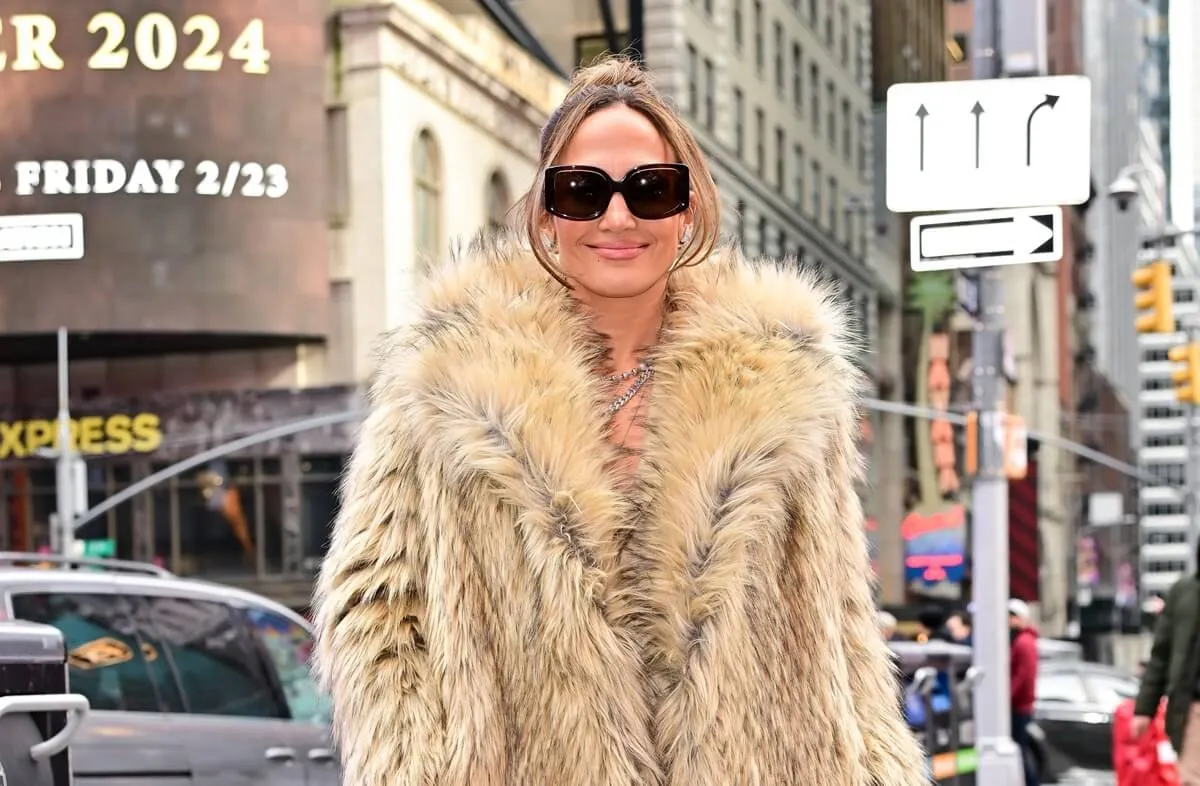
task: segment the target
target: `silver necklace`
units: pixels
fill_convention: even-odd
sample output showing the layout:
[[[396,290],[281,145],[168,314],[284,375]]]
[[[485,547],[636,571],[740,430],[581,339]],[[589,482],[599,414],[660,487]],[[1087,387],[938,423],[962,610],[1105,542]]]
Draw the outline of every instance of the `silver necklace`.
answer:
[[[607,409],[607,415],[612,416],[632,400],[653,374],[653,368],[649,363],[643,362],[636,368],[624,375],[616,375],[608,379],[615,381],[620,381],[635,375],[634,381],[630,387],[610,404]]]
[[[649,369],[649,364],[643,361],[633,368],[619,374],[611,375],[606,378],[609,382],[616,383],[624,381],[632,378],[639,374],[644,372]]]

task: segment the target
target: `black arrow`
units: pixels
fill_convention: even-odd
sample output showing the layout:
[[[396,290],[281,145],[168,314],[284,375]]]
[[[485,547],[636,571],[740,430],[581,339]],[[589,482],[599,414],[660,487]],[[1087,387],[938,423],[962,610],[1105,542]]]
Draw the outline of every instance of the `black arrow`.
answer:
[[[1034,117],[1042,107],[1054,108],[1060,97],[1047,94],[1042,102],[1033,108],[1027,119],[1026,138],[1026,165],[1031,167],[1031,136],[1032,124]]]
[[[971,111],[975,118],[975,168],[979,169],[980,163],[980,117],[984,110],[978,100],[974,105]]]
[[[930,114],[922,103],[917,110],[916,115],[919,119],[920,125],[920,138],[919,165],[920,171],[924,170],[925,155],[924,144],[925,139],[924,128],[925,118]]]

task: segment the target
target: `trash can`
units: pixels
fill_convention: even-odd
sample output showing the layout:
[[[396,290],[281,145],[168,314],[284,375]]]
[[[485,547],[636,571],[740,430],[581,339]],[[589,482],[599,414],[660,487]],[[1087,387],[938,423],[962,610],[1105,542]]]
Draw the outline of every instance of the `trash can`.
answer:
[[[65,647],[60,632],[54,627],[19,621],[0,621],[0,786],[70,786],[72,779],[68,746],[88,710],[87,697],[69,692]]]

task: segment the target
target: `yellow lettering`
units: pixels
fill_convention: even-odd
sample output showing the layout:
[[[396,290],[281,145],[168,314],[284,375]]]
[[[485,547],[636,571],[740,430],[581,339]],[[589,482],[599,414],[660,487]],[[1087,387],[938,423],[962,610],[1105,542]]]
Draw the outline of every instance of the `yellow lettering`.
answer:
[[[0,71],[6,70],[7,62],[7,52],[0,50]],[[0,36],[3,32],[3,20],[0,20]]]
[[[128,415],[118,414],[110,417],[105,421],[106,452],[113,454],[122,454],[132,450],[133,442],[131,430],[132,420]]]
[[[15,54],[10,67],[15,71],[32,71],[41,69],[60,70],[64,67],[63,61],[53,48],[53,42],[56,35],[56,24],[52,18],[44,14],[20,14],[10,17],[10,24],[13,30],[15,42]]]
[[[55,440],[55,429],[58,423],[47,420],[34,420],[27,423],[25,429],[25,442],[28,454],[32,455],[39,449],[53,447]]]
[[[22,458],[26,456],[25,446],[22,439],[23,423],[18,422],[14,423],[0,423],[0,458]]]
[[[104,418],[93,416],[79,419],[79,451],[84,454],[98,454],[106,452],[106,446],[103,441],[104,437]]]
[[[136,415],[116,414],[109,416],[87,416],[69,421],[70,448],[86,455],[119,455],[131,452],[149,453],[160,447],[163,441],[160,418],[151,412]],[[0,460],[36,457],[40,449],[58,450],[58,423],[56,419],[33,419],[21,421],[0,422]]]
[[[132,421],[133,447],[135,452],[148,453],[154,451],[161,445],[163,437],[160,428],[160,419],[156,414],[148,413],[143,413],[135,416]]]
[[[121,16],[111,11],[106,11],[95,14],[89,21],[86,29],[91,35],[103,31],[104,39],[87,61],[88,68],[98,70],[118,70],[126,67],[129,57],[129,49],[123,45],[126,30],[125,23]]]

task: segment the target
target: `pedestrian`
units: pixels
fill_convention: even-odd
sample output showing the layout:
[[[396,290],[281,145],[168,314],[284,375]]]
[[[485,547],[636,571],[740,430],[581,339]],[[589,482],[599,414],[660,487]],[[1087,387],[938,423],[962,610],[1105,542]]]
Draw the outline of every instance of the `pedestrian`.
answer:
[[[950,614],[946,621],[946,628],[952,642],[966,646],[972,646],[973,639],[972,634],[972,625],[969,612],[962,610],[956,610]]]
[[[416,323],[386,338],[316,593],[317,673],[331,696],[344,781],[355,786],[724,786],[815,783],[903,786],[923,784],[923,757],[895,699],[892,664],[876,623],[862,510],[858,346],[836,292],[794,263],[748,263],[735,248],[717,248],[721,200],[695,138],[634,61],[613,57],[578,72],[542,133],[537,177],[518,207],[521,236],[484,238],[426,283]],[[486,174],[460,165],[453,176],[486,182]]]
[[[1200,786],[1200,661],[1200,577],[1194,571],[1181,577],[1169,589],[1157,619],[1152,647],[1144,672],[1135,706],[1135,715],[1132,722],[1132,735],[1139,737],[1147,732],[1162,700],[1166,698],[1165,730],[1177,758],[1180,781],[1184,786]]]
[[[891,642],[898,641],[904,641],[908,639],[898,629],[898,621],[896,617],[889,612],[881,610],[877,615],[877,625],[881,635],[885,641]]]
[[[1008,610],[1011,643],[1010,660],[1011,726],[1013,740],[1021,750],[1025,786],[1038,786],[1039,780],[1029,727],[1032,722],[1036,693],[1036,684],[1039,660],[1037,644],[1038,632],[1032,621],[1030,609],[1026,603],[1018,599],[1009,599]]]

